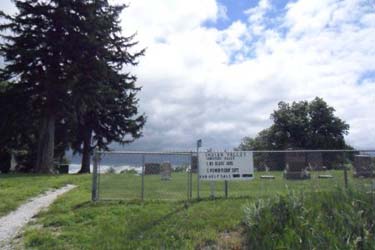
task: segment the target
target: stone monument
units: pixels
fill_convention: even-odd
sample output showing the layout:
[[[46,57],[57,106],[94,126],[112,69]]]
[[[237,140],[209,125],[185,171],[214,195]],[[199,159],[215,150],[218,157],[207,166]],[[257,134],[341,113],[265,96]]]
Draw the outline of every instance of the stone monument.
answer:
[[[160,168],[160,172],[161,180],[171,180],[172,167],[170,162],[165,162],[161,164]]]
[[[285,158],[286,168],[284,171],[284,178],[289,179],[301,180],[304,179],[310,179],[310,175],[308,171],[307,170],[306,158],[306,154],[302,152],[289,152],[285,153]]]
[[[371,156],[367,155],[355,155],[354,158],[354,177],[365,177],[363,178],[375,177],[374,164],[372,161],[372,160]]]
[[[307,159],[307,164],[311,170],[315,171],[319,171],[326,170],[326,168],[323,163],[323,157],[321,152],[308,152],[307,154],[306,161]]]
[[[160,174],[160,164],[158,163],[145,163],[145,167],[144,174],[147,175],[151,175]]]

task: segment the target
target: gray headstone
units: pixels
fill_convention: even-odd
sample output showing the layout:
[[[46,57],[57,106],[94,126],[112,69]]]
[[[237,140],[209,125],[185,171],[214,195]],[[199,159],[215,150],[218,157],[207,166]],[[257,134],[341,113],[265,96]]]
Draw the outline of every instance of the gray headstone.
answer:
[[[11,153],[11,158],[10,171],[14,172],[16,169],[17,164],[14,152]]]
[[[307,155],[307,162],[309,167],[313,170],[317,171],[321,170],[325,170],[326,169],[324,166],[323,161],[323,157],[321,152],[308,152]]]
[[[158,163],[145,163],[145,173],[143,174],[147,175],[160,174],[160,164]]]
[[[306,158],[306,154],[303,152],[287,152],[285,155],[286,168],[284,173],[284,177],[287,179],[309,179],[310,175],[307,170]]]
[[[171,178],[172,168],[171,163],[167,162],[165,162],[161,164],[160,169],[161,180],[170,180]]]
[[[270,170],[280,170],[284,169],[285,161],[285,159],[283,153],[265,153],[267,154],[262,153],[261,157],[265,158],[265,160],[264,171],[267,167]]]
[[[306,167],[306,155],[305,153],[295,152],[289,152],[285,154],[286,166],[287,171],[296,172],[298,172],[304,170]]]
[[[371,177],[375,176],[374,165],[373,167],[372,159],[370,156],[366,155],[355,155],[354,158],[354,166],[355,176],[358,177]]]

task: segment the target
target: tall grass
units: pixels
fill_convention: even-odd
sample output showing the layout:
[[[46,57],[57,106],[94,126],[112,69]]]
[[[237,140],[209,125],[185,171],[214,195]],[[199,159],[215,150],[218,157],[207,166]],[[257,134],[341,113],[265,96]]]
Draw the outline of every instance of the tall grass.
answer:
[[[304,194],[302,193],[292,193],[268,199],[259,200],[246,206],[244,219],[249,249],[374,249],[375,245],[375,233],[374,222],[375,224],[374,194],[356,190],[346,190],[336,189],[336,191]]]

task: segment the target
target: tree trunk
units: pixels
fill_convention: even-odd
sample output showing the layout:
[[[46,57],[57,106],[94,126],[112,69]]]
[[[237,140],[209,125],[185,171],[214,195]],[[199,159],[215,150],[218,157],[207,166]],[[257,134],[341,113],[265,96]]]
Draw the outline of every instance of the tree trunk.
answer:
[[[55,126],[55,114],[48,114],[43,117],[42,122],[39,133],[38,145],[37,154],[37,159],[35,169],[37,173],[53,173],[54,155],[54,148]]]
[[[90,168],[91,150],[91,144],[92,130],[90,129],[86,129],[85,131],[84,129],[83,142],[83,146],[82,157],[81,168],[79,172],[80,173],[90,173]]]
[[[10,171],[11,165],[11,155],[10,153],[6,151],[1,151],[0,149],[0,173],[8,173]]]

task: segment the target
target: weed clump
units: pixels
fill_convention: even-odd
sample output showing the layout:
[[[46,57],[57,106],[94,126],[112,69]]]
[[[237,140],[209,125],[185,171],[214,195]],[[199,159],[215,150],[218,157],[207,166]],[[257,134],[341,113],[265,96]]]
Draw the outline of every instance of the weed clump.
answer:
[[[375,245],[375,230],[374,226],[375,218],[375,210],[373,209],[375,202],[374,195],[364,192],[356,190],[337,190],[331,192],[327,192],[303,194],[289,193],[289,194],[261,200],[245,206],[244,211],[245,215],[244,220],[249,249],[372,249]]]

